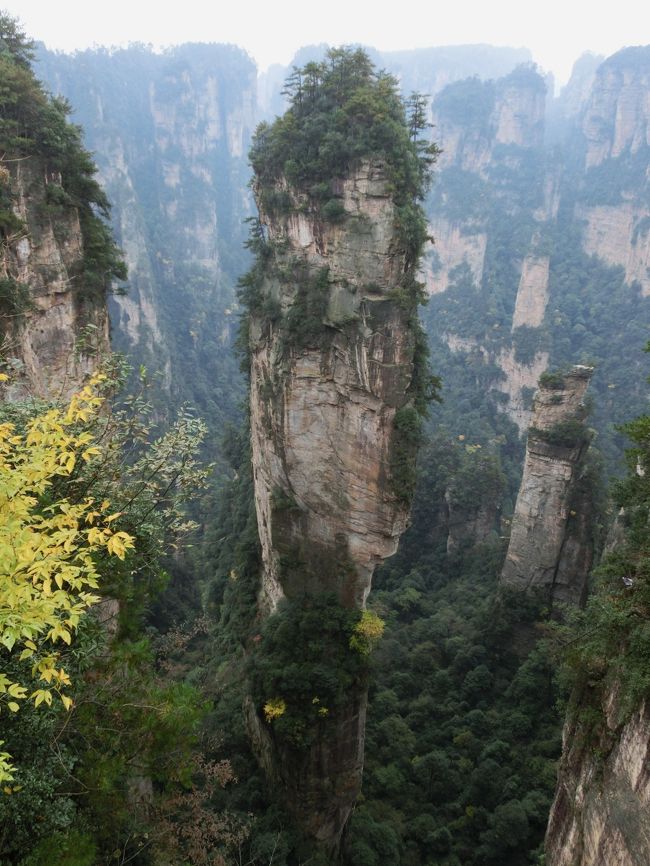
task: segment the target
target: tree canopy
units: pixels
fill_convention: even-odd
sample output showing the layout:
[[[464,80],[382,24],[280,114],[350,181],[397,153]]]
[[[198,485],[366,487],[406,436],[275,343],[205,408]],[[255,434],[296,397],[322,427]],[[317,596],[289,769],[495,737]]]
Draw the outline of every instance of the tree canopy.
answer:
[[[384,156],[393,186],[396,203],[401,204],[422,198],[427,188],[429,170],[439,152],[436,146],[419,137],[426,125],[423,98],[418,94],[407,103],[400,97],[397,80],[392,75],[375,69],[364,50],[343,47],[329,50],[324,61],[294,68],[286,83],[284,92],[289,100],[289,109],[272,124],[262,123],[257,130],[249,158],[261,185],[271,184],[283,175],[289,183],[319,194],[318,184],[343,176],[355,161],[367,156]]]

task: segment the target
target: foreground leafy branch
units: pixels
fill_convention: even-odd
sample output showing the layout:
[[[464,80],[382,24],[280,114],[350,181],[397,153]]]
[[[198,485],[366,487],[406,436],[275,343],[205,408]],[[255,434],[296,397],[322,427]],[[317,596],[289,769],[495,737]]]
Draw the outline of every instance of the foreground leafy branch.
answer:
[[[9,711],[18,712],[21,699],[51,705],[55,692],[68,710],[73,700],[62,691],[71,681],[59,661],[59,653],[54,647],[59,641],[69,645],[82,615],[100,598],[91,591],[99,586],[95,558],[101,551],[123,560],[134,541],[129,534],[115,528],[120,512],[111,514],[108,499],[98,504],[91,495],[75,503],[65,496],[50,497],[55,479],[70,477],[79,462],[88,462],[100,452],[86,426],[96,415],[104,401],[97,390],[107,376],[97,373],[65,408],[52,408],[32,418],[21,433],[11,421],[0,424],[0,643],[8,653],[19,653],[19,660],[31,664],[31,675],[39,686],[32,691],[0,671],[0,712],[4,704]],[[0,782],[13,779],[12,768],[6,753],[0,757]]]

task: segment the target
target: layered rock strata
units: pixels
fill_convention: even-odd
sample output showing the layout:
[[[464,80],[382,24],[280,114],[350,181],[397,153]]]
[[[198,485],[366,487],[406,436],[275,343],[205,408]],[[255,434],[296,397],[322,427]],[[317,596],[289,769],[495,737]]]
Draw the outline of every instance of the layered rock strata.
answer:
[[[376,565],[394,552],[406,524],[408,507],[391,471],[397,442],[396,415],[408,405],[415,344],[411,312],[394,297],[403,280],[406,261],[396,235],[394,206],[381,159],[364,160],[352,174],[334,185],[344,212],[336,222],[325,222],[305,196],[281,182],[279,186],[292,204],[285,215],[269,214],[258,194],[260,216],[271,257],[265,268],[261,308],[251,316],[251,426],[255,500],[263,560],[259,608],[267,618],[284,598],[290,601],[320,594],[333,594],[344,608],[363,608]],[[299,755],[273,739],[259,718],[255,735],[267,769],[281,779],[289,803],[306,833],[331,850],[335,847],[359,790],[362,767],[366,693],[351,693],[311,748]]]
[[[207,419],[217,439],[224,419],[234,417],[244,392],[232,347],[237,324],[234,284],[248,264],[243,245],[246,235],[245,217],[252,212],[252,200],[246,185],[250,177],[246,156],[254,123],[256,72],[253,61],[241,50],[229,45],[193,44],[157,52],[139,45],[108,54],[101,50],[88,50],[72,56],[39,49],[39,71],[52,91],[65,96],[75,108],[75,119],[84,126],[87,145],[95,155],[101,181],[112,204],[113,227],[129,270],[129,295],[110,297],[113,347],[128,354],[136,368],[143,364],[152,376],[151,396],[159,416],[173,418],[181,404],[190,403]]]
[[[61,176],[48,170],[38,157],[24,157],[0,163],[0,182],[9,193],[17,222],[15,230],[0,237],[0,280],[9,294],[2,302],[0,313],[1,351],[4,364],[10,375],[10,383],[4,396],[9,399],[20,399],[26,396],[48,397],[65,397],[77,389],[87,374],[96,368],[109,347],[106,300],[104,291],[87,291],[82,278],[83,240],[78,211],[74,206],[60,206],[54,211],[49,203],[59,193],[63,195]]]
[[[589,497],[581,493],[580,482],[590,437],[584,423],[585,412],[583,399],[592,373],[592,368],[578,366],[565,376],[550,376],[542,380],[534,398],[532,423],[529,429],[523,475],[513,518],[511,536],[501,578],[502,585],[524,590],[535,590],[546,594],[551,602],[556,601],[578,603],[583,600],[593,556],[591,536]]]
[[[563,734],[563,752],[555,798],[551,811],[546,840],[546,861],[549,866],[645,866],[650,860],[650,830],[647,819],[650,797],[649,749],[650,745],[650,709],[645,702],[623,725],[617,718],[618,700],[614,689],[609,691],[602,705],[603,720],[597,732],[586,737],[578,703],[566,722]]]

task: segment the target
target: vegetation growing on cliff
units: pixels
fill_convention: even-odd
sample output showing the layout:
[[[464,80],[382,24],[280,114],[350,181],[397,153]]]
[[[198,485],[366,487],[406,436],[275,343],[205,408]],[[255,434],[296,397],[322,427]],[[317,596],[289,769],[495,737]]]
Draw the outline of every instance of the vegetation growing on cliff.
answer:
[[[577,684],[578,709],[595,728],[590,732],[588,723],[583,729],[588,733],[598,732],[608,694],[615,695],[616,721],[620,723],[637,710],[650,694],[650,672],[648,665],[650,644],[650,416],[641,415],[621,428],[632,444],[626,453],[627,475],[614,486],[615,504],[623,510],[618,514],[619,537],[596,572],[596,584],[584,611],[577,616],[565,652],[566,672],[573,683]]]
[[[361,611],[343,608],[334,596],[320,594],[282,603],[278,611],[266,621],[249,659],[249,672],[252,695],[259,713],[273,729],[274,736],[299,751],[309,748],[322,736],[331,716],[367,681],[368,666],[365,653],[360,650],[358,629],[363,616]]]
[[[30,172],[44,177],[46,193],[43,213],[30,214],[31,222],[51,218],[56,231],[57,219],[74,208],[78,214],[82,237],[82,253],[76,273],[71,275],[80,294],[106,291],[114,280],[126,279],[126,268],[106,221],[109,213],[108,199],[95,178],[96,168],[88,151],[83,147],[80,128],[67,121],[71,109],[65,100],[48,95],[32,71],[33,45],[13,18],[0,12],[0,247],[4,252],[3,281],[12,283],[9,302],[4,304],[0,313],[11,316],[25,308],[23,303],[16,299],[22,290],[8,267],[7,254],[27,231],[27,226],[14,215],[13,209],[17,204],[16,192],[20,177],[31,177]]]
[[[361,49],[331,49],[322,63],[311,63],[295,69],[285,85],[290,108],[271,125],[264,123],[257,128],[250,155],[263,206],[271,212],[280,212],[292,203],[283,182],[304,193],[325,219],[338,220],[344,213],[336,194],[334,182],[344,177],[365,157],[384,158],[397,212],[399,232],[411,266],[417,260],[427,236],[426,220],[417,202],[422,199],[428,187],[430,169],[438,155],[438,147],[419,136],[427,125],[420,96],[415,95],[405,102],[399,95],[398,82],[392,75],[375,70],[367,54]]]
[[[439,150],[420,135],[427,126],[424,97],[415,93],[406,101],[400,97],[396,79],[376,70],[363,50],[331,49],[322,63],[295,68],[285,87],[290,105],[283,116],[258,128],[249,157],[255,173],[253,184],[261,209],[279,220],[293,206],[310,208],[324,220],[353,219],[342,207],[336,183],[350,174],[363,158],[381,158],[389,181],[388,191],[395,205],[395,229],[404,264],[400,285],[392,287],[391,299],[404,310],[413,346],[413,369],[405,403],[397,410],[391,444],[390,465],[393,492],[402,503],[409,503],[415,484],[415,459],[429,402],[437,399],[441,381],[429,371],[427,341],[417,314],[417,305],[425,299],[416,272],[427,235],[427,223],[421,203],[430,182],[430,171]],[[248,353],[251,315],[265,340],[271,332],[279,332],[285,354],[296,349],[325,347],[334,331],[327,319],[331,280],[327,266],[313,273],[306,262],[292,254],[283,238],[270,240],[260,220],[252,220],[248,245],[255,256],[252,268],[240,279],[240,298],[248,314],[243,321],[239,345]],[[279,285],[293,291],[292,307],[283,315],[278,296]],[[358,313],[336,327],[342,330],[358,321]]]

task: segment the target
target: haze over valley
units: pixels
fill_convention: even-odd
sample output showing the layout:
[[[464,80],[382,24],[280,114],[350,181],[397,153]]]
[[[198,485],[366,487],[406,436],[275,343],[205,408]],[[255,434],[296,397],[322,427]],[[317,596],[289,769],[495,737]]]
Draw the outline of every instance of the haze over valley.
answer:
[[[237,864],[380,866],[643,866],[650,862],[648,660],[650,585],[648,517],[650,282],[650,46],[620,44],[600,54],[595,22],[593,53],[578,41],[569,77],[570,27],[541,67],[542,23],[533,48],[504,46],[516,26],[476,20],[463,31],[451,12],[438,47],[427,47],[428,16],[404,49],[402,22],[390,37],[381,13],[368,29],[351,13],[346,44],[331,41],[329,21],[284,64],[253,60],[264,18],[251,16],[249,43],[196,39],[198,18],[178,23],[179,44],[160,49],[169,10],[161,6],[159,28],[95,32],[120,47],[60,51],[65,33],[35,9],[0,12],[0,553],[0,740],[0,861],[14,866]],[[87,45],[89,31],[71,25],[69,39]],[[276,41],[287,61],[290,31]],[[235,13],[222,30],[238,34]],[[457,30],[471,37],[444,45]]]

